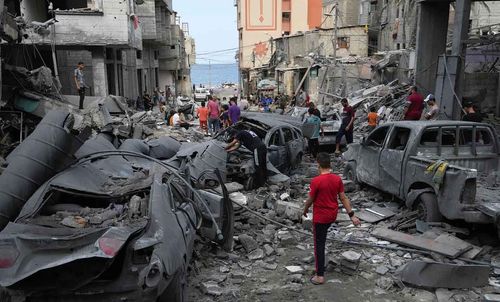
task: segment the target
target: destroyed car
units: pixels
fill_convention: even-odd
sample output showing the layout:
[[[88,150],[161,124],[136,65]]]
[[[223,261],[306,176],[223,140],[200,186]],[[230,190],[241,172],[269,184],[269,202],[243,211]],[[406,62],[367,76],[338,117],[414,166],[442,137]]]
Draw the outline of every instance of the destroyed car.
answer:
[[[446,121],[424,121],[410,122],[401,122],[387,123],[375,129],[360,143],[351,144],[345,155],[347,162],[344,173],[348,179],[375,187],[404,201],[408,207],[419,210],[421,218],[430,221],[439,221],[444,217],[451,220],[463,220],[470,223],[492,223],[497,221],[497,216],[500,212],[500,198],[496,193],[496,200],[477,200],[476,195],[476,186],[478,174],[498,170],[499,162],[499,143],[495,131],[490,125],[468,122]]]
[[[188,173],[180,174],[163,162],[134,150],[137,140],[122,144],[128,147],[118,150],[101,138],[80,153],[80,160],[45,183],[27,201],[17,219],[9,223],[0,234],[0,284],[17,301],[186,301],[186,271],[192,255],[195,236],[197,231],[207,239],[225,246],[232,245],[232,207],[226,191],[221,196],[207,187],[208,183],[225,188],[220,176],[210,182],[194,183]],[[107,143],[109,151],[86,152],[90,150],[103,149]]]
[[[256,133],[267,147],[268,151],[268,170],[272,173],[282,173],[287,174],[301,163],[304,152],[304,139],[300,129],[291,125],[291,124],[274,119],[274,115],[270,114],[257,114],[246,117],[242,117],[238,123],[219,133],[215,138],[220,141],[226,142],[230,142],[232,138],[230,129],[243,130],[250,130]],[[227,165],[227,177],[231,179],[243,181],[246,190],[252,189],[254,181],[253,176],[255,171],[253,153],[242,146],[236,151],[228,154]]]

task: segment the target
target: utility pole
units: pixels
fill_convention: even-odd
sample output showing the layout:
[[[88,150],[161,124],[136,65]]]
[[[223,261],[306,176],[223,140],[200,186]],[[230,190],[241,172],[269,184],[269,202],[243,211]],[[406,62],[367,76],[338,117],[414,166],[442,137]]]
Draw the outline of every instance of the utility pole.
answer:
[[[333,56],[334,64],[336,64],[336,58],[338,34],[338,2],[335,2],[334,6],[335,10],[334,21],[334,27],[332,40],[333,48]]]
[[[209,64],[209,89],[211,89],[211,85],[212,87],[211,82],[211,61],[210,59],[208,60]]]

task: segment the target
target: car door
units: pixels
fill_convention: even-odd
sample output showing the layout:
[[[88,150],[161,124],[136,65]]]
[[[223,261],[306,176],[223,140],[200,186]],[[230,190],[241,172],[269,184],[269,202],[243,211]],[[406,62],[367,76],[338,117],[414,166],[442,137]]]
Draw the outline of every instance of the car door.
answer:
[[[402,182],[403,163],[411,133],[411,129],[397,126],[392,128],[391,132],[381,152],[379,162],[380,172],[379,177],[385,191],[394,195],[399,196]]]
[[[382,148],[387,136],[390,126],[383,126],[376,129],[372,132],[369,135],[364,141],[360,149],[357,166],[357,176],[360,181],[371,185],[376,187],[380,184],[379,179],[379,159]]]
[[[302,143],[298,138],[298,136],[296,132],[290,127],[283,127],[282,130],[284,135],[285,143],[285,144],[287,148],[287,159],[286,163],[287,165],[296,166],[298,159],[299,155],[301,152],[302,147]]]
[[[269,140],[267,141],[268,155],[269,160],[274,167],[281,171],[285,167],[285,163],[287,159],[287,151],[281,131],[279,128],[276,128],[271,130],[269,134],[268,133]]]
[[[193,204],[190,200],[192,196],[188,196],[189,192],[186,188],[179,180],[173,179],[171,183],[172,200],[174,201],[174,213],[176,217],[180,227],[182,229],[187,251],[188,251],[189,256],[194,246],[194,241],[196,233],[195,225],[199,219],[196,215]]]

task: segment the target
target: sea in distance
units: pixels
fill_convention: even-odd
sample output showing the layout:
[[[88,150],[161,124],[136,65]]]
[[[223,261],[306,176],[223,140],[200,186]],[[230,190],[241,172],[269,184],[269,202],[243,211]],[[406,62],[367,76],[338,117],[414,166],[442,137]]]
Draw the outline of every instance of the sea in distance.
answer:
[[[211,83],[212,87],[216,87],[223,83],[238,83],[238,66],[235,62],[234,64],[196,64],[191,66],[191,77],[192,83],[198,86],[201,84],[207,86]]]

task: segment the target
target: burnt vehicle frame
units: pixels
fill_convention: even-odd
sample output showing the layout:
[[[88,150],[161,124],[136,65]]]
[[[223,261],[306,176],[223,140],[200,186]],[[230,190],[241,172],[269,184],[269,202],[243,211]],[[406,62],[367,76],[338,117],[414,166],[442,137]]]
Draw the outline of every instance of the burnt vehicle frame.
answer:
[[[28,201],[16,221],[8,225],[0,234],[0,282],[17,301],[50,301],[51,297],[69,298],[73,301],[142,301],[147,298],[162,301],[185,301],[186,272],[191,256],[195,235],[198,230],[210,240],[227,247],[232,245],[232,206],[224,186],[222,196],[214,194],[203,184],[193,183],[193,178],[188,173],[178,174],[176,169],[157,159],[136,152],[116,150],[89,154],[72,166],[45,183]],[[29,222],[42,211],[48,193],[55,190],[64,194],[99,200],[112,198],[119,199],[133,195],[145,194],[143,200],[149,193],[148,214],[142,224],[132,223],[127,225],[98,228],[89,230],[36,226]],[[97,167],[102,168],[108,164],[111,172],[118,172],[119,185],[113,195],[108,183],[104,192],[99,192],[102,182]],[[86,192],[78,189],[82,184],[71,183],[87,168],[86,174],[98,179],[84,182],[90,190]],[[128,164],[134,174],[148,170],[140,180],[123,178],[125,172],[122,168]],[[63,252],[43,254],[47,250],[52,251],[71,247],[70,256]],[[32,264],[41,261],[45,266],[29,266],[22,270],[22,265]],[[213,184],[222,184],[222,178],[216,170],[217,180]],[[83,237],[75,244],[71,244],[71,240],[79,236]],[[84,265],[86,273],[76,274]],[[18,248],[20,244],[25,244],[23,251]],[[63,273],[68,267],[74,272]],[[225,225],[221,230],[217,224]]]
[[[304,140],[301,129],[283,121],[274,119],[274,115],[268,114],[262,114],[262,116],[254,115],[243,116],[240,121],[234,125],[223,131],[218,133],[214,138],[220,141],[227,142],[232,140],[231,134],[233,129],[240,130],[250,130],[256,133],[262,141],[267,146],[268,170],[272,173],[282,173],[287,174],[301,163],[304,152]],[[249,189],[253,188],[253,176],[255,171],[254,160],[254,154],[245,148],[241,146],[238,150],[228,154],[227,165],[227,177],[233,179],[241,179],[245,180],[245,188]]]
[[[368,134],[360,143],[350,144],[345,156],[347,162],[344,172],[345,177],[359,183],[367,184],[403,200],[408,207],[418,209],[422,218],[428,221],[440,221],[444,217],[451,220],[463,220],[470,223],[497,223],[500,211],[500,200],[478,201],[477,180],[479,174],[498,169],[500,149],[495,129],[487,124],[451,121],[418,121],[416,122],[396,122],[383,124]],[[437,183],[434,179],[435,174],[426,171],[429,166],[441,160],[449,164],[443,175],[442,183]]]

